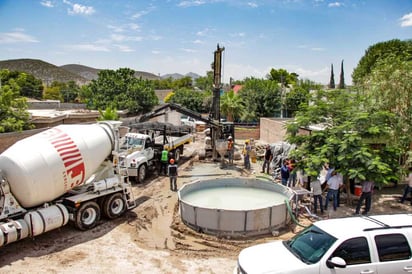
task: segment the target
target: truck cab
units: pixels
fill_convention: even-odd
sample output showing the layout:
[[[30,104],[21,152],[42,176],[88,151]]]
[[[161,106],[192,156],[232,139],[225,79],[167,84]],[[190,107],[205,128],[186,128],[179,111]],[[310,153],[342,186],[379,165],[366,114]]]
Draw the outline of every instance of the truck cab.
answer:
[[[155,144],[151,137],[148,135],[137,133],[127,133],[124,138],[124,140],[120,148],[121,151],[119,159],[120,159],[120,165],[127,168],[128,176],[134,179],[139,182],[143,181],[146,176],[147,169],[153,167],[154,163],[152,160],[155,159],[156,155]]]

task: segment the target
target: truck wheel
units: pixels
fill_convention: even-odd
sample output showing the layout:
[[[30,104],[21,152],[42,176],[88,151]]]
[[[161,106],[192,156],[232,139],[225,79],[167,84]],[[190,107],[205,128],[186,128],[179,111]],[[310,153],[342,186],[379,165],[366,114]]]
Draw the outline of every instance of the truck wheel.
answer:
[[[75,215],[75,225],[78,229],[83,230],[91,229],[91,228],[95,227],[97,223],[100,219],[100,208],[99,206],[96,202],[92,201],[91,201],[83,203],[80,208],[78,210]]]
[[[176,163],[179,162],[180,158],[180,153],[181,155],[180,150],[181,149],[177,148],[174,153],[174,157],[176,158],[174,158]]]
[[[137,179],[136,177],[138,183],[143,183],[144,179],[146,178],[147,168],[145,164],[141,164],[143,165],[140,165],[138,170],[138,174]]]
[[[126,204],[121,193],[115,193],[105,198],[102,209],[105,216],[109,218],[110,219],[114,219],[118,217],[124,213],[126,209]]]

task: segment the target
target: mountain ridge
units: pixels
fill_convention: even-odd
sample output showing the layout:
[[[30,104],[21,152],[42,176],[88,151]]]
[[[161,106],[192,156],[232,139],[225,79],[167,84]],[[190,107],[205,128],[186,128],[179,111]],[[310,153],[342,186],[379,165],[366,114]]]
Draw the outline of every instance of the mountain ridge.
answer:
[[[74,81],[79,85],[83,85],[97,79],[99,71],[104,70],[78,64],[68,64],[60,66],[57,66],[39,59],[22,58],[18,59],[0,60],[0,69],[8,69],[12,71],[20,71],[28,73],[41,80],[46,84],[50,84],[54,81],[63,82]],[[161,76],[159,76],[153,73],[142,71],[135,71],[135,77],[150,80],[156,80],[165,79],[170,77],[175,80],[188,76],[196,80],[200,75],[190,72],[184,75],[178,73],[168,74]]]

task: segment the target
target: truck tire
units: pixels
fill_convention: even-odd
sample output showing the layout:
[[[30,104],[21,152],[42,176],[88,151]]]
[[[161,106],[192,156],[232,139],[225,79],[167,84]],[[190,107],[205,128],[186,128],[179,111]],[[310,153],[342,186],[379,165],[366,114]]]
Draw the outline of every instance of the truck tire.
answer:
[[[118,217],[124,213],[126,209],[126,203],[121,193],[114,193],[114,194],[107,196],[104,200],[102,208],[103,212],[106,217],[110,219],[114,219]]]
[[[100,219],[100,215],[101,215],[99,206],[96,202],[92,201],[88,201],[81,205],[81,206],[77,211],[75,214],[75,226],[80,230],[85,230],[90,229],[96,226],[97,223]]]
[[[147,170],[147,166],[144,164],[143,164],[139,166],[138,171],[138,175],[136,179],[137,183],[143,183],[145,178],[146,178]]]
[[[181,152],[179,148],[177,148],[174,152],[174,159],[176,163],[178,163],[180,159]]]

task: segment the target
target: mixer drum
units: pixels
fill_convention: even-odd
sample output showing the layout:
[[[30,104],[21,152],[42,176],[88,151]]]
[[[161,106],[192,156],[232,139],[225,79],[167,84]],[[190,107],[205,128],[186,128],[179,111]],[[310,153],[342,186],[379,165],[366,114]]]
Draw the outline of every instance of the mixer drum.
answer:
[[[110,154],[112,150],[114,139],[114,134],[110,125],[104,123],[89,125],[60,125],[22,140],[16,143],[0,155],[0,169],[3,170],[10,185],[11,191],[22,207],[33,207],[55,199],[71,189],[84,183]]]

